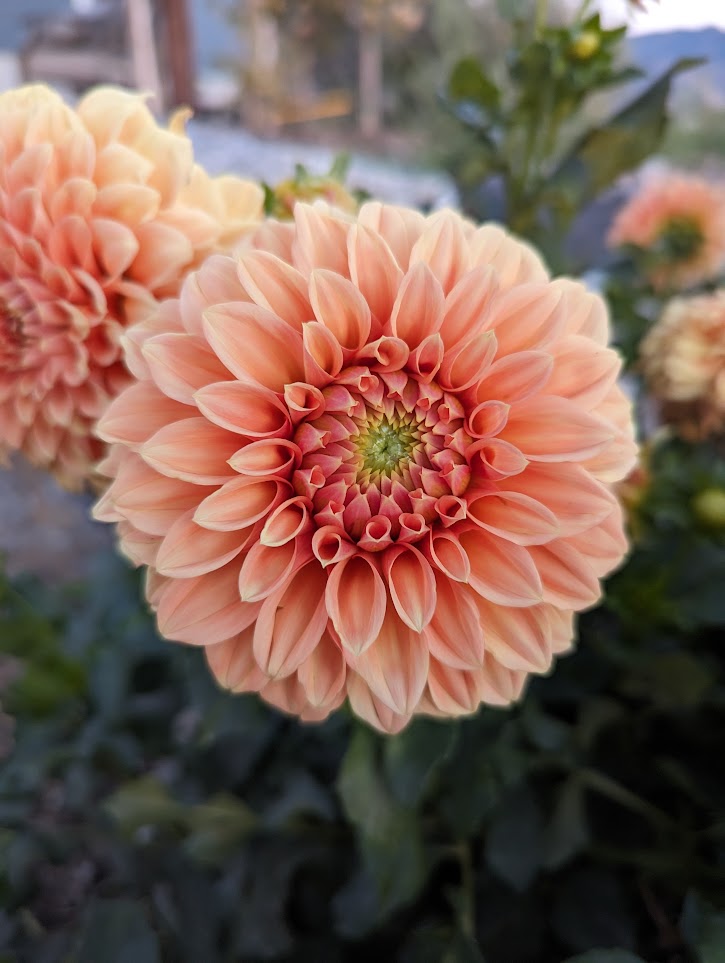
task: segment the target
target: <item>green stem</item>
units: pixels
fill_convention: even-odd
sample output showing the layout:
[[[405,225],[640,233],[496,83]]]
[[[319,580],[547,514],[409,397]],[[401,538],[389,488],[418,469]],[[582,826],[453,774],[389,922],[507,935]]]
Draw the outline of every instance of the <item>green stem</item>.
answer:
[[[469,844],[465,841],[460,841],[455,848],[459,859],[461,874],[461,893],[460,922],[462,931],[475,940],[475,876]]]
[[[547,22],[548,8],[548,0],[536,0],[535,17],[535,32],[537,36],[541,33]]]

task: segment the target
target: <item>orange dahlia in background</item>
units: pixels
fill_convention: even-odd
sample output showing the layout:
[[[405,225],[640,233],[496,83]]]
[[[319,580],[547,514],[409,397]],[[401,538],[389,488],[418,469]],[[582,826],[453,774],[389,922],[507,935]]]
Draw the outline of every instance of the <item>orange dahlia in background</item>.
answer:
[[[261,218],[263,195],[259,186],[231,177],[211,179],[193,162],[191,143],[183,132],[183,116],[178,114],[167,131],[158,126],[139,95],[104,87],[89,93],[73,111],[47,86],[28,86],[0,95],[0,457],[19,449],[36,465],[50,469],[67,488],[81,487],[103,449],[90,430],[110,400],[130,381],[122,359],[119,334],[163,298],[178,294],[183,275],[212,251],[228,247]]]
[[[650,389],[659,404],[663,419],[685,438],[699,440],[725,430],[725,289],[712,294],[689,298],[676,298],[669,302],[661,318],[650,330],[643,340],[640,350],[641,366]]]
[[[660,290],[687,288],[717,277],[725,264],[725,188],[699,177],[673,173],[651,178],[616,215],[608,236],[608,243],[614,247],[633,247],[642,255],[645,270],[653,286]]]
[[[426,218],[410,210],[368,202],[356,218],[298,203],[294,223],[268,222],[236,258],[214,256],[185,282],[180,298],[163,304],[153,319],[128,331],[127,359],[138,380],[114,401],[100,423],[100,436],[113,446],[101,470],[113,480],[96,509],[96,518],[117,523],[122,549],[135,564],[148,566],[147,594],[165,638],[205,646],[210,667],[222,685],[236,691],[257,691],[268,701],[307,720],[321,719],[348,697],[353,711],[381,730],[396,732],[416,713],[452,716],[473,712],[481,702],[502,705],[518,698],[529,672],[543,673],[572,644],[572,614],[597,602],[601,578],[620,562],[626,550],[621,510],[609,487],[628,473],[636,456],[629,404],[616,383],[621,359],[607,347],[608,321],[604,303],[572,280],[551,281],[537,253],[496,226],[476,227],[449,210]]]

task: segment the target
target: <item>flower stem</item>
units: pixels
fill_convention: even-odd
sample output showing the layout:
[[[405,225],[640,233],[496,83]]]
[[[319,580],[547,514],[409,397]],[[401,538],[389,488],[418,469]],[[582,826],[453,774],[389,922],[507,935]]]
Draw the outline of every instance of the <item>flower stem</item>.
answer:
[[[461,874],[461,902],[459,911],[461,930],[468,936],[474,939],[476,934],[475,919],[475,878],[470,847],[466,841],[460,841],[455,848],[459,859]]]
[[[535,17],[535,33],[538,36],[546,25],[547,21],[548,7],[548,0],[536,0]]]

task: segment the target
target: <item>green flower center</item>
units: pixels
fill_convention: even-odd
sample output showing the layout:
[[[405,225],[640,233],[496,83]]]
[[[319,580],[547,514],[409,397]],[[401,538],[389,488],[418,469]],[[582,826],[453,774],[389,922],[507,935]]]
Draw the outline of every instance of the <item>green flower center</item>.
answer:
[[[695,256],[699,251],[704,240],[701,228],[696,222],[687,217],[674,217],[666,225],[660,237],[661,250],[665,258],[671,262],[685,261]]]
[[[404,468],[412,457],[416,447],[420,442],[420,431],[416,419],[411,415],[395,416],[391,418],[383,414],[367,423],[366,427],[361,431],[357,439],[358,452],[362,460],[362,469],[372,475],[390,475]]]
[[[7,305],[0,301],[0,358],[7,360],[19,354],[26,345],[27,339],[24,331],[23,318],[18,312],[13,310]]]

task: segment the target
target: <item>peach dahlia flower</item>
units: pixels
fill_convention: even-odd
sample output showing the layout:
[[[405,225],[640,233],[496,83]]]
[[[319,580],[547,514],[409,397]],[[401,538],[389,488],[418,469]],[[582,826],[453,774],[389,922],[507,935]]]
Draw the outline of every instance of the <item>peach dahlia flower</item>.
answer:
[[[725,290],[719,290],[711,294],[688,298],[676,298],[670,301],[660,319],[650,330],[642,342],[640,350],[641,366],[653,394],[659,403],[664,420],[684,436],[694,441],[725,430]]]
[[[178,114],[168,131],[158,127],[140,96],[112,88],[100,88],[88,94],[73,111],[47,86],[28,86],[0,95],[0,457],[19,449],[35,464],[51,470],[66,487],[80,487],[103,450],[90,431],[111,398],[130,380],[122,359],[120,332],[163,298],[178,294],[183,275],[212,251],[226,248],[260,219],[263,197],[259,186],[230,177],[211,180],[193,161],[191,143],[183,132],[183,117]]]
[[[416,712],[448,716],[472,713],[481,702],[504,705],[519,697],[528,673],[547,671],[554,655],[570,648],[573,613],[597,602],[601,580],[627,551],[620,508],[609,487],[631,468],[635,454],[629,405],[616,383],[620,360],[607,346],[608,320],[603,302],[572,280],[551,281],[536,253],[495,225],[478,228],[449,210],[427,218],[405,209],[368,202],[355,220],[305,203],[296,205],[294,223],[268,222],[236,259],[215,256],[185,282],[180,299],[164,303],[154,319],[128,332],[128,362],[139,381],[113,401],[98,430],[113,447],[102,469],[113,481],[96,508],[96,518],[117,523],[122,548],[132,561],[148,567],[147,593],[164,637],[206,647],[209,665],[221,684],[235,691],[257,691],[272,704],[311,720],[323,718],[347,697],[355,713],[383,731],[399,731]]]
[[[699,177],[680,174],[668,174],[651,180],[617,213],[607,240],[614,247],[631,246],[646,253],[648,274],[656,289],[686,288],[716,277],[725,265],[725,188]]]

